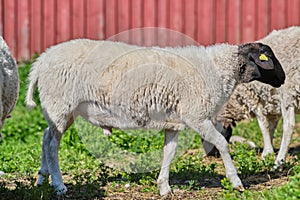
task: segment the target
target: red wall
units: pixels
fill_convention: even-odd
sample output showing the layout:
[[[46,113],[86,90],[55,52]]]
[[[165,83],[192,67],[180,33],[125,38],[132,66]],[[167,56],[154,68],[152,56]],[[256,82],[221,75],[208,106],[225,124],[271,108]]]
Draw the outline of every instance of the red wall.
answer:
[[[262,37],[272,30],[287,27],[293,25],[300,25],[300,0],[0,0],[0,33],[8,43],[14,55],[18,60],[30,58],[34,52],[41,52],[51,45],[74,38],[80,38],[105,39],[125,30],[142,27],[163,27],[181,32],[191,37],[196,40],[201,44],[206,45],[223,42],[236,43],[253,41]]]

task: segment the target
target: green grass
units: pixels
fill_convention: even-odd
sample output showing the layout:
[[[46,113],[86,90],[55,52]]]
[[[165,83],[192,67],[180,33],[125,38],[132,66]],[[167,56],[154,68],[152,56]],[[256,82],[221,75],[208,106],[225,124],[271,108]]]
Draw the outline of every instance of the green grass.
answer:
[[[4,138],[0,143],[0,170],[6,173],[0,177],[0,199],[50,199],[57,198],[52,188],[47,185],[38,188],[35,184],[40,163],[41,153],[41,143],[43,132],[47,125],[40,106],[28,112],[24,103],[27,81],[27,77],[30,67],[30,63],[24,63],[19,70],[20,80],[20,96],[11,118],[7,119],[2,131]],[[59,153],[60,165],[68,192],[62,199],[100,199],[113,194],[119,194],[137,191],[141,195],[159,196],[156,181],[159,173],[158,169],[142,173],[133,173],[116,170],[105,165],[98,155],[85,145],[89,138],[83,137],[82,133],[78,133],[78,127],[72,126],[63,136]],[[219,158],[218,163],[208,161],[199,150],[195,153],[187,153],[184,145],[188,145],[189,149],[201,149],[201,140],[197,134],[187,131],[182,133],[179,139],[183,145],[179,147],[180,152],[171,166],[170,182],[172,188],[182,190],[187,194],[202,198],[205,191],[222,185],[224,189],[220,192],[214,195],[214,198],[227,199],[295,199],[300,197],[300,166],[298,157],[296,156],[286,164],[285,169],[290,179],[288,183],[278,188],[267,189],[260,191],[250,190],[240,193],[233,191],[230,183],[224,176],[224,169]],[[107,141],[119,148],[121,152],[136,153],[161,152],[163,144],[163,132],[156,132],[155,134],[138,131],[129,131],[114,130],[112,136],[104,138],[99,134],[101,141]],[[259,153],[255,149],[250,149],[246,144],[232,146],[231,154],[242,180],[258,176],[265,176],[273,173],[271,170],[274,159],[273,156],[261,162]],[[239,123],[234,132],[252,140],[257,144],[262,144],[261,135],[256,120],[248,123]],[[100,143],[99,147],[95,145],[96,150],[106,151],[99,148],[105,144]],[[140,164],[153,165],[141,159]],[[275,134],[280,138],[280,128]],[[37,92],[34,98],[38,103]],[[299,142],[299,138],[293,140]],[[160,161],[154,163],[160,165]],[[110,152],[106,152],[108,156]]]

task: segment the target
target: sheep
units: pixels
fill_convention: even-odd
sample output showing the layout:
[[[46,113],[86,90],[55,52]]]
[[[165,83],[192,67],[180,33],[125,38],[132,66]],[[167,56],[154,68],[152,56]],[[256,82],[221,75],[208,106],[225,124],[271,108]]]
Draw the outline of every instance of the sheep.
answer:
[[[238,83],[249,82],[255,79],[279,88],[284,82],[285,75],[280,64],[269,47],[260,43],[254,43],[238,45],[221,44],[209,47],[195,46],[168,48],[134,46],[119,42],[103,41],[96,41],[85,39],[77,39],[56,45],[46,50],[34,63],[28,77],[29,84],[26,96],[26,104],[30,109],[36,105],[33,99],[33,93],[37,84],[44,116],[48,123],[43,137],[41,167],[39,171],[38,185],[43,184],[50,173],[52,180],[52,184],[58,195],[66,193],[67,189],[63,183],[58,161],[58,149],[62,135],[71,125],[78,115],[95,125],[110,130],[111,128],[128,129],[142,128],[149,129],[165,129],[165,140],[163,150],[163,160],[157,183],[162,196],[168,194],[171,190],[169,183],[169,168],[175,154],[179,131],[189,127],[197,131],[201,137],[215,145],[220,150],[226,171],[226,175],[237,190],[243,190],[243,186],[229,153],[229,148],[225,139],[214,127],[210,119],[216,115],[218,111],[227,100]],[[269,61],[262,61],[260,57],[268,55]]]
[[[268,85],[255,81],[249,84],[242,84],[237,87],[220,117],[221,118],[226,121],[223,132],[227,132],[228,125],[233,121],[239,121],[251,118],[256,117],[263,136],[264,148],[262,154],[261,153],[262,158],[274,152],[272,143],[274,132],[281,117],[283,118],[283,137],[279,151],[274,163],[274,167],[275,169],[281,166],[285,161],[285,159],[291,139],[295,122],[295,113],[300,113],[300,89],[299,85],[300,81],[300,27],[295,26],[284,29],[271,31],[271,33],[259,41],[269,45],[274,51],[283,67],[286,74],[286,80],[284,85],[278,89],[271,87]],[[211,146],[207,145],[205,151],[211,154],[215,154]]]
[[[9,118],[11,113],[14,108],[16,104],[19,92],[19,79],[17,67],[16,63],[14,59],[11,54],[10,50],[6,43],[4,39],[0,36],[0,66],[1,68],[0,77],[0,130],[1,130],[3,125],[4,125],[6,118]],[[1,133],[0,132],[0,137],[2,137]]]

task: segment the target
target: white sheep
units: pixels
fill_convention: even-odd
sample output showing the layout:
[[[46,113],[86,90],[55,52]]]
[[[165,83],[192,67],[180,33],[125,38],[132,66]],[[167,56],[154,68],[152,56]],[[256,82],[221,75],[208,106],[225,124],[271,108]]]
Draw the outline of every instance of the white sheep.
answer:
[[[178,48],[139,47],[117,42],[103,41],[95,41],[84,39],[80,39],[67,42],[51,47],[36,60],[29,75],[29,84],[26,99],[28,107],[36,106],[33,100],[34,87],[38,86],[40,100],[44,115],[49,127],[44,132],[42,158],[38,184],[43,184],[46,177],[50,174],[52,179],[52,183],[58,194],[64,194],[67,190],[63,182],[58,162],[58,150],[62,134],[64,133],[79,115],[91,123],[109,130],[110,128],[131,129],[140,128],[165,130],[165,142],[163,150],[164,155],[158,181],[161,196],[167,194],[171,191],[168,181],[170,164],[175,154],[179,130],[189,127],[199,132],[201,137],[215,145],[220,150],[226,170],[226,175],[232,183],[234,188],[242,190],[243,187],[229,153],[229,148],[225,139],[214,127],[210,118],[216,115],[218,111],[228,99],[238,83],[259,80],[277,87],[284,83],[285,75],[280,64],[269,47],[259,43],[253,43],[238,46],[234,45],[222,44],[209,47],[193,46]],[[270,59],[265,61],[259,58],[264,55]]]
[[[15,61],[11,54],[9,48],[3,38],[0,35],[0,66],[1,70],[0,75],[0,130],[1,130],[6,118],[10,117],[10,114],[14,108],[15,107],[19,92],[19,80],[17,66]],[[0,135],[1,137],[1,132]]]
[[[288,150],[295,124],[295,113],[300,113],[300,31],[300,27],[291,27],[281,30],[275,30],[259,41],[270,46],[279,60],[286,74],[286,80],[284,85],[278,89],[274,88],[270,86],[256,81],[249,84],[243,84],[238,86],[232,95],[226,107],[225,108],[221,118],[227,118],[225,128],[228,127],[228,121],[239,121],[256,116],[263,136],[264,146],[262,154],[263,159],[267,155],[274,152],[272,143],[274,132],[281,117],[283,117],[283,136],[279,152],[275,160],[275,168],[283,164]],[[211,147],[206,146],[206,152],[210,151]]]

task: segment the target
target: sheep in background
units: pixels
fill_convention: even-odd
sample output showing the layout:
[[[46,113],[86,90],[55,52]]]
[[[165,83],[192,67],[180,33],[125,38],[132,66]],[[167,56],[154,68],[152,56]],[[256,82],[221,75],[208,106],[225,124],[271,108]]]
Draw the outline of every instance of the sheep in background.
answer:
[[[260,43],[252,43],[238,46],[234,45],[222,44],[209,47],[191,46],[180,48],[150,48],[128,45],[124,43],[105,41],[95,41],[84,39],[80,39],[63,43],[50,48],[38,58],[33,65],[29,75],[29,84],[26,99],[28,107],[36,106],[33,100],[34,87],[38,86],[40,100],[44,115],[49,125],[43,135],[42,158],[38,184],[42,184],[50,173],[52,179],[52,183],[58,194],[64,194],[67,190],[63,182],[58,162],[58,149],[62,135],[79,115],[95,125],[108,129],[112,127],[122,129],[144,128],[149,129],[165,129],[164,154],[160,173],[157,181],[161,195],[167,195],[171,190],[169,183],[169,168],[175,154],[179,130],[189,127],[199,132],[201,137],[215,145],[220,150],[226,171],[226,175],[232,183],[235,189],[243,190],[243,186],[229,153],[229,148],[225,139],[214,127],[210,119],[217,114],[219,110],[229,98],[237,84],[257,80],[267,83],[273,86],[278,87],[284,83],[285,75],[280,64],[269,47]],[[259,59],[262,55],[267,56],[269,61]]]
[[[218,117],[226,120],[223,132],[227,132],[228,125],[233,121],[239,121],[256,116],[260,128],[263,136],[264,146],[262,157],[263,157],[274,152],[272,142],[274,132],[281,117],[283,117],[283,136],[279,152],[275,160],[275,168],[276,168],[284,163],[292,135],[295,124],[295,113],[299,113],[300,109],[300,27],[290,27],[282,30],[275,30],[259,41],[270,46],[282,65],[286,74],[286,80],[284,85],[277,89],[265,84],[257,82],[256,81],[249,84],[243,84],[238,86],[231,97],[223,113]],[[207,145],[205,148],[206,153],[215,154],[215,151],[211,151],[212,146]]]
[[[0,35],[0,66],[1,70],[0,75],[0,124],[0,130],[1,130],[6,118],[10,117],[10,114],[14,108],[16,104],[19,92],[19,80],[17,66],[15,61],[11,54],[9,48],[3,38]],[[0,132],[0,136],[2,137],[1,134]]]

